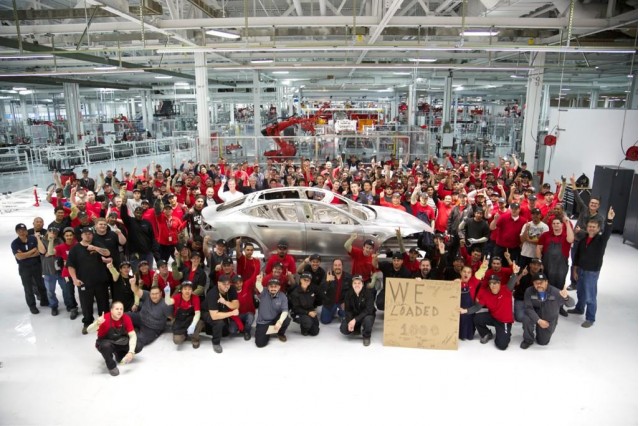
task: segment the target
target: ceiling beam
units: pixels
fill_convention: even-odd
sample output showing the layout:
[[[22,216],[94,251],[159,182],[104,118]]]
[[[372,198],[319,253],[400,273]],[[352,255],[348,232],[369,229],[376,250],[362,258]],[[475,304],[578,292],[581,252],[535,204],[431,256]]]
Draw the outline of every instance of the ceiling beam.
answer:
[[[132,84],[118,83],[110,81],[84,80],[82,79],[72,79],[56,77],[30,77],[27,84],[33,84],[51,86],[60,86],[64,83],[77,83],[80,87],[103,88],[108,88],[124,90],[135,89],[151,89],[152,85],[142,84]],[[25,83],[25,77],[0,77],[0,82]]]

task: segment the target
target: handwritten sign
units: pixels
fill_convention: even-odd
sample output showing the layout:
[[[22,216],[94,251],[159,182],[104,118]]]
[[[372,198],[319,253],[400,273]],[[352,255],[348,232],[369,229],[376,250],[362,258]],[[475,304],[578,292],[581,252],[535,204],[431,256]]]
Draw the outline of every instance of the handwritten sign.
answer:
[[[425,280],[390,278],[386,280],[383,342],[384,346],[393,346],[432,349],[442,349],[457,350],[458,346],[460,294],[460,287],[451,281]]]

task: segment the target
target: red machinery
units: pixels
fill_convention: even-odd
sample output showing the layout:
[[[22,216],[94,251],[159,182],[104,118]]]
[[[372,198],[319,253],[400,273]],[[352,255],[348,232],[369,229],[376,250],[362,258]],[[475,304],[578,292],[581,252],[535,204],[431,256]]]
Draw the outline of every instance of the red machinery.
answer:
[[[315,129],[314,124],[326,108],[326,106],[322,106],[313,117],[290,117],[280,122],[267,125],[262,131],[262,135],[272,137],[274,141],[277,145],[278,149],[266,151],[264,155],[276,161],[282,161],[288,158],[295,157],[297,150],[296,146],[292,142],[282,139],[282,136],[294,136],[294,132],[285,132],[286,129],[289,129],[296,125],[300,125],[302,130],[308,134],[315,135]]]

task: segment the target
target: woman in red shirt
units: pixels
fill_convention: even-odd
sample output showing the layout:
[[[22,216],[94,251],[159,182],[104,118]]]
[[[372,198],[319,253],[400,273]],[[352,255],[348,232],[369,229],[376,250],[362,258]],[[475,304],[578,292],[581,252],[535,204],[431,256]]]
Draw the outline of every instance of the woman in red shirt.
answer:
[[[124,308],[122,303],[118,301],[114,301],[111,306],[110,313],[104,313],[93,323],[86,329],[90,332],[97,331],[96,347],[103,357],[110,374],[116,377],[119,373],[117,362],[128,363],[132,361],[135,353],[137,338],[131,319],[128,315],[124,314]]]

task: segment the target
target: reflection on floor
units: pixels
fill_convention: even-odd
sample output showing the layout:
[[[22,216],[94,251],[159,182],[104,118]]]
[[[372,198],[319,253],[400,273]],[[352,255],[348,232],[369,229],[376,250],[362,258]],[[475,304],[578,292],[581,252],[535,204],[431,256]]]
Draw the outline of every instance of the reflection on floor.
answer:
[[[371,346],[365,349],[360,339],[340,336],[337,322],[323,327],[318,337],[303,337],[295,323],[289,329],[287,342],[272,341],[264,350],[241,338],[223,339],[224,353],[215,355],[206,336],[199,350],[185,344],[177,349],[166,334],[136,357],[132,364],[122,367],[120,377],[110,377],[98,352],[94,348],[95,336],[82,336],[80,318],[72,322],[63,308],[58,317],[52,317],[48,308],[41,308],[40,315],[31,315],[26,307],[17,269],[9,248],[16,222],[31,223],[33,217],[40,214],[48,224],[53,215],[46,206],[0,217],[0,243],[4,249],[1,260],[5,278],[0,305],[0,423],[6,425],[157,424],[210,420],[210,424],[306,424],[344,423],[399,424],[406,421],[418,424],[522,424],[615,425],[637,424],[638,392],[637,384],[638,312],[638,252],[614,235],[610,242],[600,279],[597,323],[590,329],[580,328],[581,317],[562,318],[548,348],[534,345],[525,352],[518,347],[522,339],[521,326],[516,323],[510,347],[502,353],[491,344],[481,345],[478,340],[460,343],[458,351],[435,351],[382,347],[382,315],[378,313]]]

